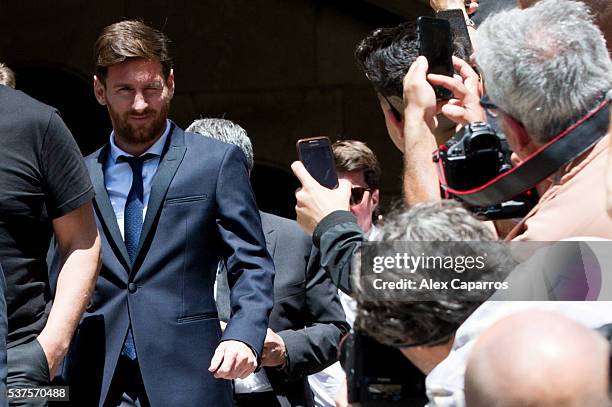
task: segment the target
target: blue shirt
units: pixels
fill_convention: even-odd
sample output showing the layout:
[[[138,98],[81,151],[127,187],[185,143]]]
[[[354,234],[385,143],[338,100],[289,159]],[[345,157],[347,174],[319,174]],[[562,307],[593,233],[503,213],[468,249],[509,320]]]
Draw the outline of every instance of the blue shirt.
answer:
[[[114,142],[115,135],[114,130],[110,136],[110,154],[105,164],[104,173],[105,184],[111,204],[115,213],[117,221],[122,237],[124,237],[124,213],[127,197],[131,187],[133,175],[130,165],[126,162],[117,160],[121,156],[126,156],[131,157],[132,155],[123,151]],[[152,182],[152,180],[157,170],[164,147],[171,127],[169,121],[166,119],[166,126],[163,134],[143,155],[148,153],[157,156],[144,162],[142,171],[143,183],[143,219],[145,219]]]

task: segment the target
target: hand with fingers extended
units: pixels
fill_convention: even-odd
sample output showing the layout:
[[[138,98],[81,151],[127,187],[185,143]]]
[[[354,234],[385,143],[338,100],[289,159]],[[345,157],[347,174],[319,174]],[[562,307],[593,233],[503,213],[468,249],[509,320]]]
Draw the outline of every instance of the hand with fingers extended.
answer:
[[[296,206],[297,222],[308,234],[312,234],[319,222],[325,217],[331,213],[338,210],[349,210],[349,203],[351,191],[351,183],[347,180],[339,180],[339,184],[338,188],[332,190],[322,186],[310,175],[304,166],[300,161],[292,162],[291,169],[299,180],[302,186],[296,192],[296,198],[297,202]]]
[[[440,110],[447,118],[460,125],[478,121],[483,122],[486,120],[486,115],[484,110],[480,104],[480,99],[482,92],[482,88],[479,76],[468,63],[458,57],[453,57],[454,70],[460,74],[453,77],[442,75],[430,74],[426,76],[430,84],[437,86],[441,86],[449,90],[453,93],[454,98],[441,106]]]
[[[407,126],[409,121],[418,120],[423,120],[432,133],[437,126],[437,121],[436,117],[437,109],[437,102],[435,92],[431,84],[427,81],[428,61],[424,56],[419,56],[409,69],[403,80],[403,98],[405,106],[404,115],[404,121]]]
[[[235,340],[228,340],[220,343],[215,351],[208,370],[213,373],[215,378],[233,380],[238,378],[243,379],[253,373],[257,367],[257,359],[255,353],[249,346],[242,342]]]

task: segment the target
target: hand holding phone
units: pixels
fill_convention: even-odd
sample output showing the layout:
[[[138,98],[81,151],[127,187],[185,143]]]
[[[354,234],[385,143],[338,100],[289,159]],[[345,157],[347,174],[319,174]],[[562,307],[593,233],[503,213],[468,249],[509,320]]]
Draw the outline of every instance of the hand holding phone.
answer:
[[[330,140],[326,137],[313,137],[315,138],[299,139],[296,145],[298,153],[299,159],[310,174],[318,183],[330,189],[334,189],[338,187],[338,179]]]

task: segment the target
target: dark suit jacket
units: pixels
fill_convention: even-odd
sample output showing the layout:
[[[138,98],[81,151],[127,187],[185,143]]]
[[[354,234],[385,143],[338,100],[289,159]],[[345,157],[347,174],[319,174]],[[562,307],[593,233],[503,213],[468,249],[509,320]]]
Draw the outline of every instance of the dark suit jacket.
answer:
[[[260,219],[250,186],[244,155],[238,148],[206,137],[184,132],[172,123],[169,140],[154,178],[139,245],[139,252],[132,268],[105,188],[103,168],[109,149],[107,145],[85,159],[96,193],[94,205],[103,248],[103,264],[94,294],[75,336],[64,366],[63,376],[71,386],[71,399],[78,406],[101,406],[105,400],[128,327],[131,322],[138,359],[148,397],[152,406],[230,406],[232,397],[231,381],[215,379],[207,369],[219,341],[233,339],[248,343],[260,356],[273,300],[273,264],[266,250]],[[213,292],[217,265],[222,256],[227,263],[233,316],[222,337]]]
[[[6,284],[4,273],[2,268],[0,265],[0,407],[4,407],[7,406],[7,393],[6,389],[7,371],[7,351],[6,342],[8,333],[7,310],[5,298]]]
[[[324,269],[320,268],[318,250],[312,250],[311,239],[301,230],[295,221],[260,212],[268,250],[273,257],[276,273],[274,288],[275,301],[270,318],[269,327],[283,338],[287,349],[288,363],[284,369],[264,368],[281,406],[313,406],[314,402],[307,379],[308,375],[319,371],[335,362],[338,356],[338,346],[342,337],[349,329],[336,289]]]

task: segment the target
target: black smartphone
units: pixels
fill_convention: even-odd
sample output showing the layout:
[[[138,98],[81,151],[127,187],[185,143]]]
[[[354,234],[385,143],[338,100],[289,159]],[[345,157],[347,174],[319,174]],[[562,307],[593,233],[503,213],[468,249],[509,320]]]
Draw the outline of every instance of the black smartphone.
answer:
[[[330,140],[326,137],[312,137],[314,138],[299,139],[296,145],[299,158],[312,177],[320,184],[330,189],[334,189],[338,187],[338,178]]]
[[[451,28],[454,55],[468,62],[473,51],[472,44],[469,35],[464,14],[462,10],[456,9],[451,9],[449,10],[443,10],[436,13],[437,18],[449,21]]]
[[[429,66],[428,73],[444,75],[452,77],[454,73],[452,58],[453,53],[452,38],[450,24],[447,20],[422,16],[417,19],[417,28],[419,47],[419,53],[427,58]],[[436,86],[434,88],[437,98],[446,100],[452,98],[452,92],[442,87]]]

